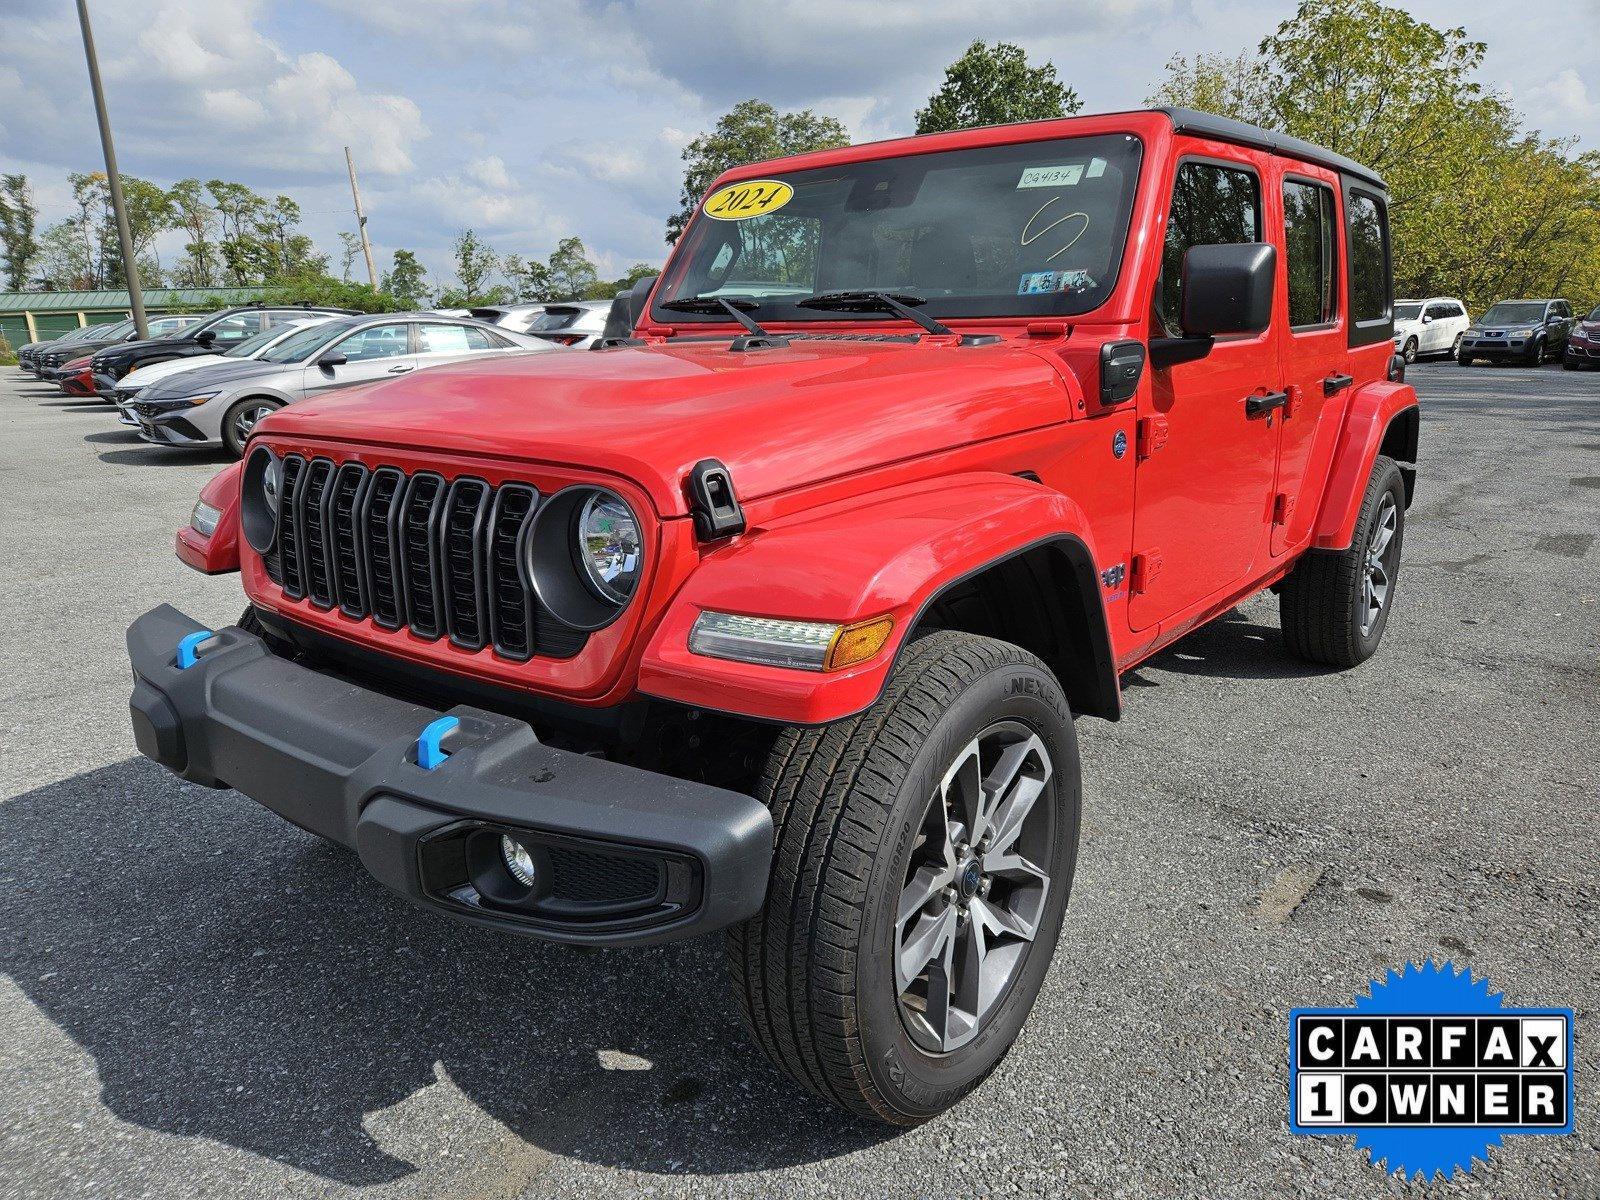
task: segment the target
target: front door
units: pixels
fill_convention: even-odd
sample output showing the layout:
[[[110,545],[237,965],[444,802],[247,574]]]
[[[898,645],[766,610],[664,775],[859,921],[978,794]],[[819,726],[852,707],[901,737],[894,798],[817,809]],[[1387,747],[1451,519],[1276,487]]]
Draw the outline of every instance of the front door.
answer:
[[[368,326],[325,348],[306,368],[304,394],[311,396],[353,385],[403,375],[417,368],[417,358],[411,350],[409,325],[405,321]],[[324,366],[317,360],[329,354],[342,354],[347,361],[333,366]]]
[[[1136,476],[1133,574],[1129,616],[1132,629],[1146,629],[1246,580],[1264,554],[1277,444],[1276,409],[1252,417],[1246,400],[1278,392],[1281,386],[1277,322],[1262,334],[1219,338],[1204,359],[1153,370],[1147,409],[1142,411]],[[1193,245],[1266,241],[1263,178],[1269,158],[1243,149],[1208,146],[1205,157],[1183,158],[1178,165],[1165,238],[1161,276],[1154,303],[1153,334],[1176,336],[1182,297],[1182,266],[1185,252]]]

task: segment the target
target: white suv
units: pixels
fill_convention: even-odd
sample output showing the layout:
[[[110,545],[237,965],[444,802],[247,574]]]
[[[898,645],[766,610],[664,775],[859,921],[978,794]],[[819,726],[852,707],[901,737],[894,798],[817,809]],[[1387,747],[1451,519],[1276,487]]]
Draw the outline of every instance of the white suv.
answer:
[[[1410,363],[1425,355],[1445,355],[1452,358],[1457,356],[1463,335],[1471,323],[1464,304],[1458,299],[1449,297],[1436,297],[1424,300],[1395,300],[1393,313],[1395,349]]]

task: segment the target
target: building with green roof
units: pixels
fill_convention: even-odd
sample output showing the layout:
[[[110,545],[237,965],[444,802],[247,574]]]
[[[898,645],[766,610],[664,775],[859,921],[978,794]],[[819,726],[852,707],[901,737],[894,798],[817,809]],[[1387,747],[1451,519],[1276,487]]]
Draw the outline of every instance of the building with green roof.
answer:
[[[52,340],[78,327],[120,320],[132,316],[128,291],[98,291],[40,292],[0,292],[0,332],[14,349],[29,342]],[[142,294],[148,316],[177,311],[204,311],[245,303],[260,297],[265,289],[250,287],[242,288],[207,288],[147,289]]]

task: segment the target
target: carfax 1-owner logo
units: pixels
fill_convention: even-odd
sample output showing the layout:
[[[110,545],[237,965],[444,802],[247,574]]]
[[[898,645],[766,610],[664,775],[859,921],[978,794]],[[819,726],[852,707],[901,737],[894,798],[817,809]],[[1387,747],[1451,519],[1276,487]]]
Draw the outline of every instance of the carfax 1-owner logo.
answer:
[[[1390,972],[1347,1008],[1294,1009],[1289,1020],[1289,1103],[1291,1132],[1302,1135],[1354,1134],[1374,1165],[1426,1181],[1470,1169],[1509,1134],[1558,1135],[1572,1133],[1574,1021],[1571,1009],[1506,1007],[1503,996],[1467,970],[1429,962]]]

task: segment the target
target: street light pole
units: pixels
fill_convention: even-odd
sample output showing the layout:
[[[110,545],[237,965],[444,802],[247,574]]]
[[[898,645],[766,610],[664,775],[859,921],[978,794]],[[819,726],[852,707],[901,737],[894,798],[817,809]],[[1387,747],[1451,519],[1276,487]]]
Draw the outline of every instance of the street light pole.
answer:
[[[131,312],[139,338],[149,338],[148,328],[129,221],[123,198],[110,125],[86,0],[77,0],[77,7],[85,50],[89,76],[100,132],[111,200],[116,220],[121,256],[129,292]]]

